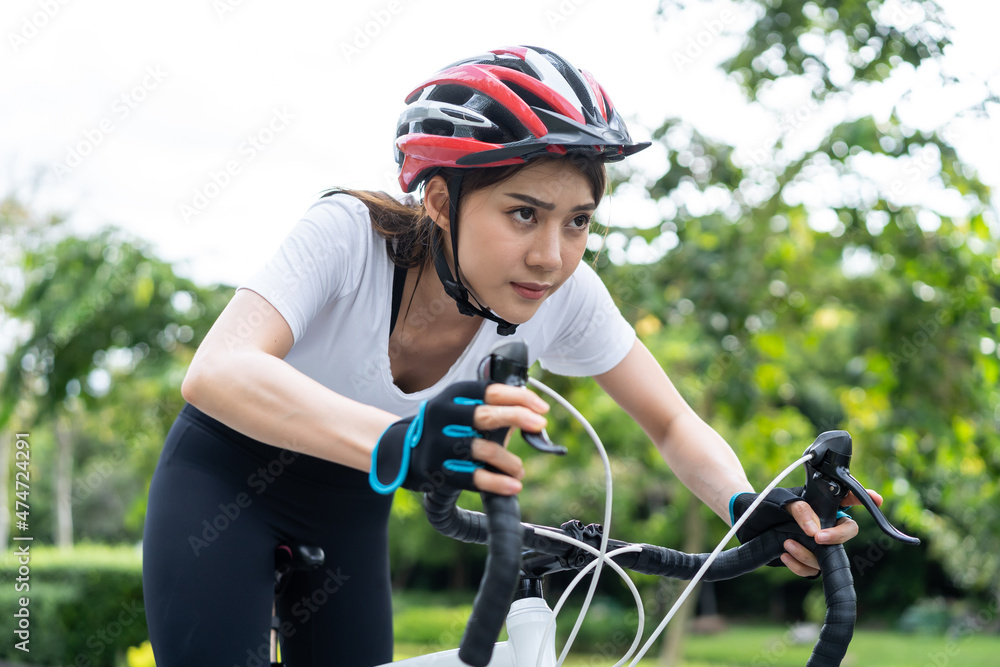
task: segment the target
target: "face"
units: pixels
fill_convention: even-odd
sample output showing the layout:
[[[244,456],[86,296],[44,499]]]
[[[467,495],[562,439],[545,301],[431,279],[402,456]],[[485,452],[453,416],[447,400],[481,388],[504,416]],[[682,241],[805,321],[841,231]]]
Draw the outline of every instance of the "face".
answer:
[[[587,244],[590,219],[596,207],[590,185],[585,176],[572,165],[557,161],[544,161],[529,165],[501,183],[471,193],[464,197],[459,209],[459,257],[462,279],[479,302],[510,322],[523,324],[537,311],[542,302],[552,294],[572,275],[582,258]]]

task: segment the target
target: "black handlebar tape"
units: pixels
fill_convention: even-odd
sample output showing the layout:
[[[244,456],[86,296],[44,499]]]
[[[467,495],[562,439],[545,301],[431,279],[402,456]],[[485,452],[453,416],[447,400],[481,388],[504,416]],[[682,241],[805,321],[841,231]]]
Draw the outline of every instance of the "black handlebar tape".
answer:
[[[473,604],[473,609],[459,646],[458,657],[464,662],[475,667],[484,667],[489,663],[520,577],[521,551],[523,530],[521,525],[519,504],[516,496],[501,496],[489,493],[481,493],[488,525],[489,543],[484,575]]]
[[[734,578],[754,570],[772,561],[783,553],[785,539],[795,537],[816,554],[822,571],[827,610],[820,636],[806,667],[840,667],[852,637],[856,620],[856,596],[849,561],[842,545],[820,545],[791,531],[769,531],[738,547],[722,552],[706,573],[704,581],[716,581]],[[460,490],[444,489],[425,495],[425,510],[434,527],[447,536],[467,542],[486,544],[489,532],[484,514],[455,507]],[[709,554],[690,554],[652,545],[642,545],[641,553],[626,553],[614,558],[615,562],[636,572],[688,580],[692,579],[707,558]],[[519,523],[512,527],[511,540],[540,552],[564,557],[570,548],[535,532],[536,526]],[[505,613],[510,598],[502,591],[505,604],[496,607]],[[484,598],[482,584],[476,605]],[[492,652],[493,637],[485,650]],[[486,662],[469,664],[487,664],[490,654],[486,654]],[[559,532],[556,528],[538,527]]]
[[[756,570],[779,556],[784,550],[782,537],[772,532],[767,532],[740,546],[721,552],[706,572],[702,580],[709,582],[731,579]],[[635,564],[620,563],[639,573],[655,575],[687,580],[692,579],[707,560],[710,553],[690,554],[658,546],[642,545],[643,549],[636,560]]]
[[[440,487],[424,495],[424,509],[430,523],[438,532],[447,537],[468,543],[487,544],[489,540],[489,530],[485,514],[457,507],[456,502],[462,490],[451,487]]]
[[[823,627],[807,667],[837,667],[841,664],[853,635],[856,620],[857,600],[849,560],[842,545],[816,545],[810,542],[809,548],[813,549],[822,570],[827,609]]]

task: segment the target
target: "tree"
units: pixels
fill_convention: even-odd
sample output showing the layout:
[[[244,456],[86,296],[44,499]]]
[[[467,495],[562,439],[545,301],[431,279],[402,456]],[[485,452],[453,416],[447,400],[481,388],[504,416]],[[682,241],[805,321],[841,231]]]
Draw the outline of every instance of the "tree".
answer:
[[[74,470],[83,463],[74,453],[86,440],[88,453],[127,445],[122,439],[130,430],[112,430],[150,412],[132,403],[142,397],[158,405],[158,397],[168,393],[167,384],[176,395],[192,351],[222,308],[230,290],[221,287],[201,288],[175,274],[169,265],[155,258],[146,245],[111,227],[85,239],[66,234],[57,221],[48,227],[38,224],[21,227],[19,272],[2,295],[6,317],[20,322],[23,334],[8,356],[0,394],[3,398],[0,425],[7,425],[19,405],[29,406],[21,418],[52,433],[56,444],[55,460],[48,474],[55,481],[54,542],[68,546],[73,541]],[[31,219],[31,215],[14,202],[6,202],[3,229],[14,228],[13,218]],[[83,426],[99,413],[108,420],[100,438],[85,438]],[[173,415],[160,415],[156,417],[161,437]],[[23,229],[46,230],[38,234],[24,234]]]
[[[996,563],[998,490],[997,346],[1000,293],[997,219],[989,190],[953,146],[959,121],[984,115],[997,98],[991,91],[945,126],[920,130],[906,123],[906,94],[876,115],[842,115],[817,143],[804,147],[796,133],[806,121],[816,124],[853,97],[909,67],[933,71],[949,45],[948,28],[937,3],[921,1],[892,3],[778,2],[747,4],[758,18],[737,55],[723,65],[754,105],[773,104],[774,93],[795,79],[811,98],[809,118],[779,116],[779,130],[768,150],[743,150],[703,135],[691,123],[671,118],[654,134],[670,158],[670,171],[645,182],[648,195],[673,214],[652,230],[619,229],[624,244],[654,244],[670,249],[661,260],[646,266],[606,266],[607,281],[637,285],[625,306],[662,359],[680,340],[689,345],[680,385],[688,397],[735,444],[755,479],[800,450],[817,431],[846,426],[854,435],[858,477],[886,492],[890,515],[929,538],[931,555],[942,560],[958,583],[994,594],[1000,589],[1000,572]],[[943,95],[965,82],[940,74]],[[663,12],[676,11],[676,3],[664,3]],[[650,279],[630,279],[638,270]],[[964,541],[974,549],[953,548]]]
[[[1000,591],[997,561],[1000,447],[997,341],[1000,318],[1000,268],[997,219],[989,189],[955,150],[958,123],[982,116],[997,97],[991,91],[943,127],[919,128],[907,121],[906,91],[887,108],[848,113],[849,103],[907,69],[937,72],[943,96],[966,82],[943,74],[938,64],[949,47],[949,31],[940,7],[932,1],[795,3],[776,0],[741,4],[755,19],[736,55],[721,66],[745,95],[749,109],[772,117],[774,133],[737,146],[704,134],[691,120],[669,119],[653,134],[669,161],[667,173],[617,172],[618,181],[641,187],[663,215],[660,225],[647,229],[613,227],[598,267],[624,311],[695,409],[734,445],[752,480],[761,484],[795,458],[820,431],[846,427],[855,437],[855,476],[884,493],[889,517],[927,539],[926,555],[941,561],[957,584],[994,596]],[[895,577],[893,587],[866,580],[884,595],[879,602],[897,610],[938,583],[905,581],[865,557],[875,551],[882,565],[907,556],[867,531],[851,545],[857,576]],[[683,3],[663,2],[661,13],[681,12]],[[659,482],[637,480],[632,495]],[[779,102],[790,91],[800,91],[790,107]],[[588,400],[587,392],[570,390],[571,401]],[[647,257],[643,264],[629,263],[628,257]],[[907,562],[921,562],[923,550]]]

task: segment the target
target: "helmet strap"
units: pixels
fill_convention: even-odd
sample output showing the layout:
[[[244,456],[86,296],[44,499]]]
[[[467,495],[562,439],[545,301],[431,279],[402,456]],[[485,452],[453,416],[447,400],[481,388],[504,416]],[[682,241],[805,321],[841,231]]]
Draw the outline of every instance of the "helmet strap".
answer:
[[[447,295],[456,301],[460,313],[467,316],[480,316],[497,324],[497,334],[504,336],[515,333],[517,325],[504,320],[478,302],[461,281],[458,254],[458,202],[461,189],[462,174],[460,170],[448,183],[449,193],[449,230],[456,273],[453,277],[441,245],[441,240],[438,234],[433,235],[432,244],[432,251],[435,269]],[[470,297],[475,301],[475,306],[470,301]]]

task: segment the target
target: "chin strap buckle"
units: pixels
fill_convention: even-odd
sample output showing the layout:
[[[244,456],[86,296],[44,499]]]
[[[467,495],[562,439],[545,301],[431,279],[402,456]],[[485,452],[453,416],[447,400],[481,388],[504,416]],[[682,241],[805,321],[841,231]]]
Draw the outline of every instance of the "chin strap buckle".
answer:
[[[466,287],[452,280],[442,280],[445,291],[448,296],[460,303],[468,299],[468,291]]]

